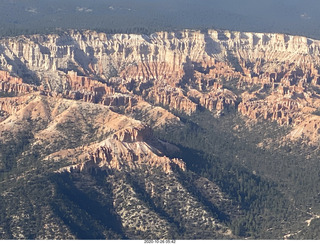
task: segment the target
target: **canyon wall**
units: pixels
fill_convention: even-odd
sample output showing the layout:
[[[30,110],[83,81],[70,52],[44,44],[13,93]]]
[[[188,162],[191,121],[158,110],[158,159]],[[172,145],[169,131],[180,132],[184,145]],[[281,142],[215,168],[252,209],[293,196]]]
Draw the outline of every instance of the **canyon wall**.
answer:
[[[117,34],[113,35],[91,31],[70,31],[60,35],[39,35],[5,38],[0,41],[0,82],[0,90],[7,93],[23,94],[39,91],[44,95],[61,97],[113,106],[122,106],[131,107],[139,101],[143,100],[188,114],[194,113],[198,108],[203,107],[219,115],[230,109],[235,109],[252,120],[264,119],[277,121],[281,125],[298,125],[311,113],[318,109],[320,90],[319,70],[320,64],[320,42],[309,38],[282,34],[253,33],[210,30],[204,32],[187,30],[176,32],[162,32],[146,35]]]

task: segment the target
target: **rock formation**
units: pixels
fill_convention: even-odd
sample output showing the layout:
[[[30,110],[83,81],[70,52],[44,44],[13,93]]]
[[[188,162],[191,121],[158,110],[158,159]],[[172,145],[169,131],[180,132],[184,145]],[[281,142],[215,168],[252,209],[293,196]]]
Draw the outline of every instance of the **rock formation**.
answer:
[[[21,78],[11,76],[7,71],[0,70],[0,91],[7,93],[12,93],[16,95],[19,94],[24,94],[33,92],[38,90],[39,89],[35,86],[30,85],[28,84],[24,84]]]
[[[76,164],[60,169],[59,172],[80,172],[84,171],[89,172],[99,169],[108,170],[120,170],[134,168],[132,169],[139,168],[143,166],[159,167],[167,174],[171,173],[173,168],[177,167],[184,171],[186,168],[185,163],[179,159],[171,159],[165,156],[156,148],[146,142],[152,140],[152,134],[150,128],[141,125],[140,127],[131,127],[120,130],[111,135],[109,138],[97,144],[92,145],[85,148],[81,148],[82,153],[76,158],[72,159]],[[52,158],[62,160],[61,155],[74,155],[77,153],[64,153],[58,152],[48,156],[47,160]],[[78,151],[81,149],[74,149],[74,151]]]
[[[0,57],[0,90],[7,93],[21,94],[39,91],[44,95],[79,100],[111,106],[124,106],[129,110],[139,101],[145,101],[189,114],[193,113],[201,106],[221,116],[225,110],[235,109],[252,120],[264,119],[277,121],[281,125],[297,125],[314,110],[318,108],[319,102],[320,78],[319,70],[320,64],[320,41],[303,37],[280,34],[253,33],[210,30],[205,32],[187,30],[178,32],[159,32],[149,36],[120,34],[111,35],[92,31],[70,31],[60,35],[34,35],[29,37],[7,38],[0,41],[1,52]],[[26,84],[33,77],[37,77],[42,86]],[[24,64],[19,66],[17,60]]]
[[[165,106],[167,106],[171,109],[173,109],[184,112],[189,115],[196,111],[197,107],[197,104],[191,101],[188,97],[184,95],[182,90],[179,88],[172,87],[169,85],[165,85],[163,86],[156,86],[152,88],[152,89],[147,96],[147,99],[154,102],[156,104],[161,104]]]
[[[213,91],[206,93],[202,93],[197,90],[193,89],[188,92],[188,96],[189,96],[199,104],[210,111],[216,111],[220,112],[226,109],[235,108],[237,97],[234,93],[226,89],[221,89],[223,88],[219,85],[217,89],[213,89]]]

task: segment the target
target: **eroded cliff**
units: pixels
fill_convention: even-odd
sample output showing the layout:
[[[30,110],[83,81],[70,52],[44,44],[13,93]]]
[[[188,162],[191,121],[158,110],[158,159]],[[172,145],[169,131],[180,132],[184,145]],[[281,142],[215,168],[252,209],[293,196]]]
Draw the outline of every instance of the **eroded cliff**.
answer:
[[[235,109],[252,120],[262,119],[275,120],[281,125],[299,125],[307,116],[318,108],[320,83],[319,64],[320,42],[309,38],[279,34],[252,33],[211,30],[205,32],[186,30],[178,32],[161,32],[150,35],[105,34],[91,31],[72,31],[59,35],[36,35],[28,37],[8,38],[0,41],[1,50],[0,67],[4,71],[0,74],[1,84],[1,91],[18,94],[40,91],[44,95],[61,97],[118,107],[124,105],[128,109],[143,100],[188,114],[194,113],[199,107],[203,107],[220,116],[226,110]]]

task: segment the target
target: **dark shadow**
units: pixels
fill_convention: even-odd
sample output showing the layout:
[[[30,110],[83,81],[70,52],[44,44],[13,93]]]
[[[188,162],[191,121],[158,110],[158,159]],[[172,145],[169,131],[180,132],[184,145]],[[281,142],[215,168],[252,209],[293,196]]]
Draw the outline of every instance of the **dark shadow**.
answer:
[[[74,58],[75,62],[79,64],[84,70],[85,74],[83,75],[96,75],[89,67],[90,64],[93,65],[97,64],[97,59],[94,54],[94,50],[92,47],[88,46],[87,45],[86,50],[82,50],[80,47],[79,43],[69,35],[63,34],[57,39],[56,44],[58,46],[73,46],[74,50]],[[68,70],[72,70],[72,67],[68,67]],[[82,38],[86,38],[83,35]]]
[[[5,198],[1,195],[0,196],[0,210],[1,212],[0,217],[0,221],[2,228],[2,232],[0,235],[1,240],[6,240],[13,239],[13,234],[11,229],[10,216],[8,216],[8,212],[6,208]]]
[[[56,41],[56,45],[59,46],[67,46],[74,45],[74,41],[70,35],[65,33],[60,35],[59,36]]]
[[[88,75],[92,74],[92,70],[90,69],[89,68],[89,64],[97,64],[97,59],[94,55],[94,52],[92,47],[87,47],[87,50],[85,51],[88,51],[89,55],[88,55],[82,50],[77,42],[74,42],[74,58],[77,63],[81,65],[80,66],[84,68],[84,70],[86,73],[86,75]],[[95,73],[94,75],[96,75]]]
[[[224,31],[218,31],[218,40],[222,41],[226,41],[229,40],[229,36],[228,38],[225,34]]]
[[[77,239],[105,239],[105,232],[107,231],[109,235],[107,239],[122,239],[126,238],[122,230],[122,226],[120,218],[115,212],[112,205],[112,195],[103,205],[91,196],[77,188],[72,179],[72,175],[65,173],[66,174],[56,175],[51,177],[52,182],[56,185],[57,197],[51,204],[52,210],[70,229]],[[107,181],[103,181],[106,185]]]
[[[253,46],[256,46],[259,42],[261,39],[257,36],[254,34],[253,35]]]
[[[151,36],[143,34],[141,36],[147,43],[151,43],[151,40],[154,36],[156,39],[157,35],[156,33],[154,34],[149,35]]]
[[[172,234],[177,233],[182,234],[185,230],[180,224],[179,222],[175,220],[173,216],[172,216],[163,209],[159,204],[155,204],[155,202],[150,195],[145,189],[144,187],[140,185],[138,181],[132,176],[130,174],[126,174],[126,178],[127,182],[131,185],[138,197],[141,201],[146,203],[149,209],[156,213],[161,217],[166,220],[171,224],[171,230]]]
[[[228,60],[235,69],[235,71],[239,72],[243,74],[243,70],[240,64],[238,59],[231,51],[227,51],[227,58]]]
[[[194,82],[195,80],[194,70],[194,66],[190,58],[188,57],[186,57],[186,61],[183,65],[184,75],[179,83],[179,84],[182,88],[186,88],[185,85],[190,82]]]
[[[224,223],[229,223],[230,221],[230,216],[222,211],[205,196],[194,184],[193,186],[193,182],[200,178],[200,177],[194,174],[195,179],[190,178],[187,174],[186,174],[180,170],[181,171],[177,171],[178,175],[179,175],[178,179],[181,185],[186,188],[189,193],[199,202],[204,206],[206,210],[211,213],[213,217]]]
[[[240,38],[243,39],[248,40],[249,38],[245,33],[241,32],[240,34]]]
[[[17,75],[18,77],[22,78],[24,83],[32,84],[35,85],[39,85],[41,84],[40,80],[34,71],[30,70],[26,65],[26,64],[22,62],[19,58],[15,56],[14,59],[15,60],[12,60],[4,54],[3,54],[9,65],[12,65],[13,68],[12,73]]]
[[[205,36],[205,50],[208,55],[212,57],[213,57],[213,55],[221,53],[221,49],[220,45],[209,36],[210,35],[206,33]]]
[[[285,43],[288,43],[286,42],[290,41],[290,37],[286,34],[284,36]],[[308,40],[309,40],[309,39],[308,38]]]
[[[140,47],[140,53],[139,51],[140,55],[144,56],[148,56],[146,55],[150,54],[149,46],[144,44],[141,44]]]
[[[37,44],[39,45],[40,51],[43,55],[44,54],[50,55],[51,53],[49,48],[42,45],[38,43]]]
[[[262,38],[262,43],[263,45],[267,45],[270,40],[270,36],[269,38],[265,33]]]

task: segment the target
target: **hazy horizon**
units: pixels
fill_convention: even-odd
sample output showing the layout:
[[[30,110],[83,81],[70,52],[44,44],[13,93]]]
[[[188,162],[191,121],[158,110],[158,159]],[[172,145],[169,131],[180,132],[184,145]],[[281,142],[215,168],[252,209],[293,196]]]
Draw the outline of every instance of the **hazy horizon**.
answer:
[[[314,38],[320,39],[320,17],[318,13],[320,9],[320,2],[313,0],[272,0],[268,1],[258,0],[199,0],[195,1],[191,0],[130,0],[77,0],[49,0],[45,1],[37,0],[8,0],[0,4],[0,32],[2,36],[8,35],[42,33],[60,28],[65,29],[95,29],[112,33],[119,32],[148,33],[163,30],[190,29],[205,29],[209,28],[259,32],[278,32],[296,35],[303,35]]]

